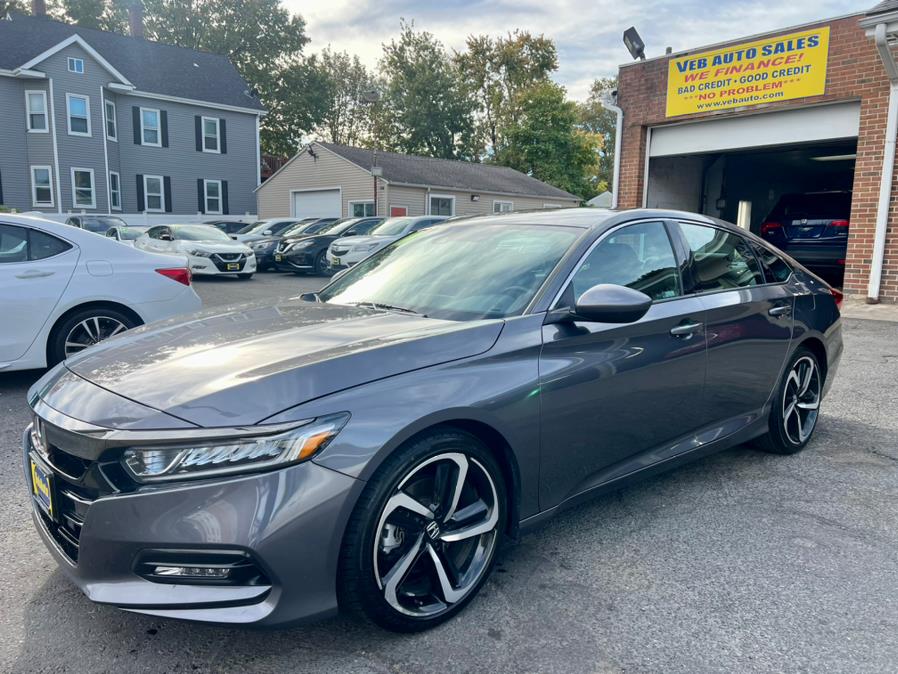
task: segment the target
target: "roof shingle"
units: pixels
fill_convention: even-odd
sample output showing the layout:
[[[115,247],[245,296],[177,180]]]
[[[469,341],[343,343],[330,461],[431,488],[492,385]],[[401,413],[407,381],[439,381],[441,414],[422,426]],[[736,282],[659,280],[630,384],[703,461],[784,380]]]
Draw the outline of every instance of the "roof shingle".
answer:
[[[898,0],[883,0],[869,10],[865,15],[869,16],[898,10]]]
[[[132,83],[140,91],[225,105],[262,110],[263,106],[257,98],[249,95],[246,83],[226,56],[154,42],[110,32],[88,29],[42,17],[12,13],[9,20],[0,20],[0,69],[13,70],[72,36],[77,34]]]
[[[389,182],[457,189],[467,191],[553,198],[580,199],[575,195],[545,183],[508,167],[464,161],[440,159],[388,152],[378,150],[377,155],[377,165],[383,169],[383,178]],[[323,142],[316,143],[370,172],[372,165],[372,150]]]

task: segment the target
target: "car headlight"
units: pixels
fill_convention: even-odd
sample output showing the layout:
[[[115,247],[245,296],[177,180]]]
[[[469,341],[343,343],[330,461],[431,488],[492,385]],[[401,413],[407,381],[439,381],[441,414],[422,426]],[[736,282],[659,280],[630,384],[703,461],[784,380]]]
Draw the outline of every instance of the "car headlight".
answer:
[[[309,459],[324,448],[342,430],[350,416],[348,412],[318,418],[289,431],[273,435],[236,439],[232,441],[211,441],[189,445],[162,447],[136,447],[125,450],[122,457],[122,463],[130,474],[139,482],[155,482],[203,478],[212,476],[268,470],[298,463]]]
[[[263,251],[273,247],[277,244],[273,241],[264,241],[262,242],[257,242],[250,245],[251,249],[255,251]]]
[[[354,246],[352,249],[353,252],[367,252],[375,249],[380,244],[374,243],[369,244],[363,244]]]
[[[291,245],[287,250],[295,250],[308,248],[314,245],[314,241],[301,241]]]
[[[201,249],[193,249],[188,251],[188,254],[192,256],[206,257],[210,257],[212,253]]]

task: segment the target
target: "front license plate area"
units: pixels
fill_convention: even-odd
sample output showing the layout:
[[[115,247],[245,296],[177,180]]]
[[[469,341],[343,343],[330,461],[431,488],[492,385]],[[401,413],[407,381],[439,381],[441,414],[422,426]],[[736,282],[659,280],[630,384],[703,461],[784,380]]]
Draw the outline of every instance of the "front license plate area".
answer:
[[[334,257],[333,260],[333,265],[335,266],[339,266],[341,263],[341,259],[338,257]]]
[[[32,493],[35,500],[39,507],[52,519],[56,519],[53,477],[52,473],[37,462],[34,458],[29,458],[30,463],[32,487]]]
[[[227,266],[227,270],[230,271],[236,271],[240,269],[240,267],[239,263],[228,263]]]
[[[276,254],[275,257],[275,261],[278,262],[282,262],[284,258],[283,255],[279,254]]]

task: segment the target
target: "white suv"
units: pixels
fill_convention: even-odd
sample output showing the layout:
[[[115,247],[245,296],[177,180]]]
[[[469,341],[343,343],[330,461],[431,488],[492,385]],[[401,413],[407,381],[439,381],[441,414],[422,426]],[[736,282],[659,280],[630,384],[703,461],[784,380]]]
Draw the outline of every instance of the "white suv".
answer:
[[[3,311],[3,327],[0,331],[0,371],[39,368],[54,364],[102,340],[139,325],[201,308],[201,301],[192,288],[186,259],[148,253],[122,245],[113,239],[99,236],[89,231],[33,217],[0,214],[0,305]]]

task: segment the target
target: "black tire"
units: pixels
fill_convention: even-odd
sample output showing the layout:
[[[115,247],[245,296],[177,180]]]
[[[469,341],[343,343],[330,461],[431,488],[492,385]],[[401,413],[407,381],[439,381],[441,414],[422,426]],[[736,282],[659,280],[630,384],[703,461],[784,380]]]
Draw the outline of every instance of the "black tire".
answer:
[[[237,274],[237,277],[241,280],[249,280],[253,277],[254,273],[240,273],[242,274]]]
[[[408,633],[430,629],[452,618],[472,600],[491,573],[505,531],[507,516],[507,497],[502,472],[489,450],[479,439],[465,432],[449,428],[435,431],[408,444],[387,459],[367,485],[356,506],[345,531],[338,568],[338,600],[342,609],[361,616],[388,630]],[[486,511],[460,522],[442,519],[447,513],[436,499],[429,507],[435,514],[429,519],[399,507],[387,508],[404,483],[403,495],[423,485],[426,489],[429,473],[433,473],[431,494],[462,493],[456,513],[475,512],[473,508],[484,502]],[[396,602],[407,601],[412,610],[421,611],[422,615],[409,615],[389,603],[386,596],[390,584],[380,585],[375,559],[383,561],[386,579],[399,567],[401,560],[414,558],[401,574],[391,595]],[[441,558],[444,571],[448,568],[459,583],[449,582],[449,588],[460,593],[453,602],[441,588],[435,563]],[[440,537],[476,526],[494,527],[488,531],[453,542],[443,542]],[[461,469],[450,476],[454,465],[444,457],[456,457],[464,454],[467,472],[460,492],[456,487]],[[416,530],[421,522],[426,528],[437,521],[436,533]],[[388,513],[399,518],[400,528],[388,523]],[[443,608],[429,616],[422,613],[441,603]],[[383,547],[398,540],[396,553]],[[413,584],[415,588],[404,592],[405,583]],[[493,494],[495,498],[491,509],[488,503]],[[488,498],[477,501],[484,492]],[[431,604],[423,604],[430,596]]]
[[[87,346],[112,336],[113,330],[123,331],[137,326],[142,323],[134,317],[116,309],[101,307],[90,307],[75,312],[56,325],[51,332],[48,341],[48,366],[53,366],[70,356],[75,355],[71,348],[67,351],[66,343],[71,337],[73,341],[83,342]],[[90,334],[82,330],[76,331],[81,334],[73,334],[77,327],[87,321],[89,326],[96,325],[92,319],[96,319],[100,327],[99,338],[94,341],[89,339]],[[114,323],[124,326],[124,330],[118,330]],[[96,332],[96,328],[90,327],[90,332]],[[82,335],[88,339],[81,339]]]
[[[790,359],[774,395],[768,422],[768,432],[755,441],[757,447],[766,452],[785,455],[797,453],[805,448],[812,437],[818,420],[824,382],[824,376],[815,353],[804,347],[799,347]],[[807,387],[803,389],[802,367],[812,363],[812,369]]]
[[[329,267],[326,256],[326,250],[323,250],[316,256],[314,266],[314,274],[318,276],[325,276],[329,275]]]

